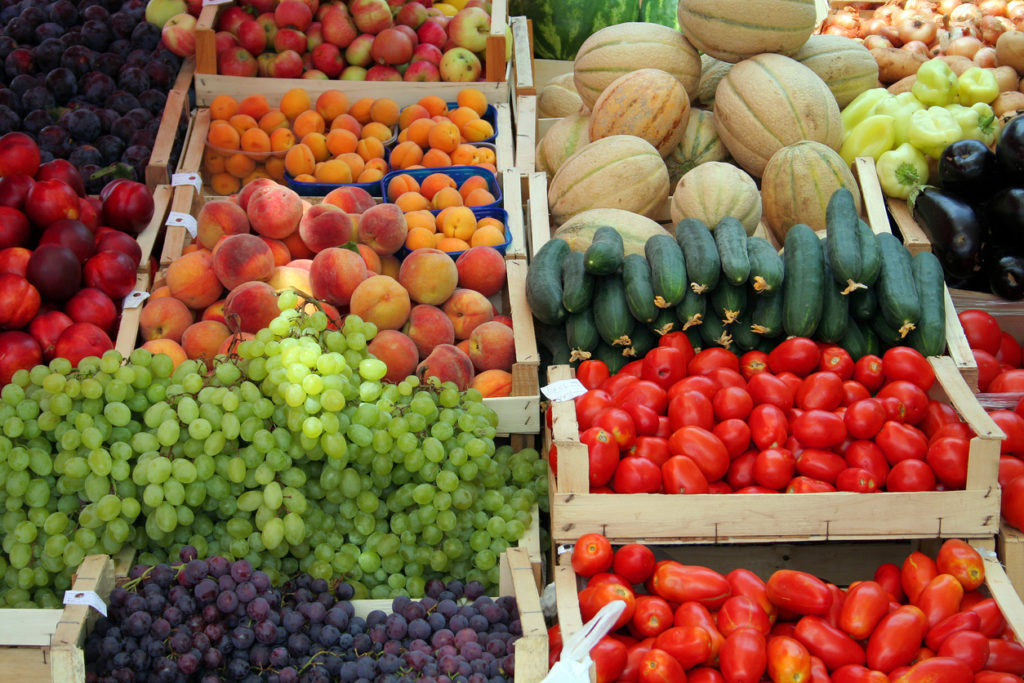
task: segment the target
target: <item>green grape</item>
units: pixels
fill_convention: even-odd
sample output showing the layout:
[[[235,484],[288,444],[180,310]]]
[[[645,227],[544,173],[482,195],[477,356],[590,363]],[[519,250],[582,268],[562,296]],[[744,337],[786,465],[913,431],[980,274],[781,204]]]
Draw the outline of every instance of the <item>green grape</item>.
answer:
[[[272,550],[278,547],[284,539],[285,531],[285,526],[283,520],[277,517],[273,517],[265,525],[261,533],[261,539],[265,548]]]

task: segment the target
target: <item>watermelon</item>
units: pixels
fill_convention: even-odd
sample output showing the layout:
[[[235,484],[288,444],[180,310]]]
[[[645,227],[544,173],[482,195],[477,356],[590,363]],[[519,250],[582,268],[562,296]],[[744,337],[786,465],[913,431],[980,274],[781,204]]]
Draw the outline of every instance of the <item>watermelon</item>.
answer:
[[[544,59],[573,60],[580,46],[591,34],[602,28],[620,23],[637,21],[639,10],[638,0],[509,0],[509,16],[524,16],[532,21],[534,48],[534,57]]]
[[[639,16],[638,22],[646,22],[655,23],[679,30],[677,11],[678,7],[678,0],[641,0]]]

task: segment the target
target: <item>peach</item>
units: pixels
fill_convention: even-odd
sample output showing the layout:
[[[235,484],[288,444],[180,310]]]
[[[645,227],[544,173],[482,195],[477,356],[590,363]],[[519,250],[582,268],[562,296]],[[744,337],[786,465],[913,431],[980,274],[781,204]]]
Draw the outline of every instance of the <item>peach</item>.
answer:
[[[438,307],[426,304],[420,304],[412,307],[407,321],[402,331],[410,337],[416,345],[421,360],[427,356],[433,348],[440,344],[453,344],[455,340],[453,324],[446,314]]]
[[[481,293],[486,297],[492,296],[504,288],[506,281],[506,268],[504,258],[495,248],[487,246],[477,246],[467,250],[457,257],[455,262],[458,273],[458,285]]]
[[[242,341],[251,340],[255,338],[255,335],[251,333],[246,333],[232,333],[226,338],[225,338],[215,355],[228,355],[234,353],[238,344]]]
[[[395,255],[381,257],[381,267],[380,274],[388,275],[397,280],[400,270],[401,263]]]
[[[370,342],[367,347],[368,352],[387,364],[388,371],[384,378],[385,381],[396,383],[415,373],[419,358],[417,347],[410,337],[398,330],[381,330]]]
[[[479,373],[474,376],[471,386],[481,392],[483,398],[498,397],[506,397],[511,395],[512,383],[512,375],[508,371],[497,369],[491,369]]]
[[[213,268],[217,277],[226,289],[233,290],[237,285],[250,281],[267,281],[274,272],[274,256],[270,246],[257,235],[247,234],[237,234],[225,238],[219,242],[213,252]]]
[[[349,305],[350,312],[361,317],[365,321],[373,322],[380,329],[400,329],[408,319],[411,305],[408,293],[397,281],[387,275],[372,275],[358,284],[352,293]]]
[[[309,270],[290,266],[280,266],[275,269],[273,274],[267,282],[275,291],[280,292],[286,289],[294,289],[312,297],[312,290],[309,277]]]
[[[400,208],[394,204],[378,204],[364,211],[360,218],[359,229],[359,241],[369,246],[379,254],[393,254],[404,245],[408,231],[408,227],[404,214]]]
[[[180,343],[188,358],[204,361],[208,370],[213,368],[213,359],[222,344],[231,334],[227,326],[223,323],[211,320],[195,322],[184,331]]]
[[[286,264],[292,259],[290,251],[285,243],[280,240],[260,236],[260,239],[264,241],[271,249],[273,256],[275,266],[281,266]]]
[[[349,214],[360,214],[376,204],[373,198],[365,189],[349,186],[334,188],[323,198],[323,202],[337,206]]]
[[[224,316],[224,299],[220,299],[204,309],[200,316],[200,320],[214,320],[226,324],[226,320]]]
[[[353,239],[354,225],[352,218],[344,211],[335,205],[323,203],[311,207],[302,217],[299,224],[299,235],[303,242],[312,252],[317,253],[328,247],[337,247],[345,244]]]
[[[179,299],[172,297],[162,297],[155,299],[148,300],[143,307],[139,316],[139,329],[141,337],[146,341],[165,338],[180,342],[184,330],[193,323],[193,315],[191,310]]]
[[[172,296],[180,300],[191,309],[203,309],[221,298],[223,288],[213,269],[212,255],[208,251],[200,250],[183,255],[171,263],[167,270],[166,281]]]
[[[171,296],[170,289],[167,285],[163,285],[158,287],[151,292],[149,298],[150,300],[165,297]]]
[[[483,294],[471,289],[457,288],[449,299],[441,307],[452,322],[456,340],[468,339],[473,330],[481,324],[492,320],[492,304]]]
[[[381,256],[375,252],[372,248],[365,244],[359,243],[356,246],[366,265],[369,272],[376,274],[382,274],[382,267]]]
[[[144,343],[141,347],[149,351],[154,354],[162,353],[170,357],[175,368],[187,359],[187,355],[179,343],[170,339],[163,338],[161,339],[153,339]]]
[[[411,299],[417,303],[439,305],[444,303],[455,290],[458,280],[458,272],[453,259],[442,250],[430,248],[421,248],[409,254],[400,266],[398,280],[409,292]]]
[[[302,215],[302,202],[298,194],[291,189],[275,183],[273,187],[265,187],[257,190],[249,197],[246,211],[253,230],[261,235],[281,240],[296,231]]]
[[[254,334],[268,325],[279,313],[276,293],[268,283],[260,281],[253,281],[240,284],[231,290],[225,300],[224,312],[228,327],[233,331],[248,332]]]
[[[352,293],[359,284],[369,276],[365,263],[358,251],[337,247],[330,247],[319,252],[314,258],[310,268],[310,279],[313,296],[337,306],[348,306]]]
[[[248,233],[250,229],[249,222],[246,212],[233,201],[225,199],[217,199],[205,203],[197,215],[197,240],[199,244],[208,249],[212,248],[222,236],[228,235]]]
[[[469,339],[467,338],[457,342],[455,345],[458,348],[468,355],[469,351]]]
[[[451,344],[442,344],[434,348],[426,358],[420,362],[416,369],[416,374],[422,381],[428,377],[436,377],[443,382],[452,381],[459,390],[466,390],[472,382],[474,373],[473,364],[465,352]]]
[[[248,208],[248,203],[253,194],[257,191],[264,188],[273,188],[281,186],[275,181],[268,178],[258,178],[251,181],[241,188],[235,200],[240,207],[246,212]]]
[[[304,270],[308,273],[310,269],[312,263],[312,259],[294,259],[285,265],[289,267],[299,268]]]
[[[469,355],[475,368],[480,371],[492,369],[502,369],[510,371],[516,357],[515,353],[514,334],[511,328],[501,322],[492,320],[476,327],[470,335],[470,348]]]
[[[513,322],[511,316],[502,314],[497,314],[493,316],[493,320],[500,322],[505,325],[512,329],[513,329]]]

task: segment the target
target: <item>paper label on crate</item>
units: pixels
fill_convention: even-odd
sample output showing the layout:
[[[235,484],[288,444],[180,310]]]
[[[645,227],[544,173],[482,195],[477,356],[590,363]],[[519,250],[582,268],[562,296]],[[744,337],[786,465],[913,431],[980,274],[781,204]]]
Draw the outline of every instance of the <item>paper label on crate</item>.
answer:
[[[194,186],[197,192],[201,194],[202,190],[202,181],[201,176],[197,173],[185,173],[174,173],[171,177],[171,185],[174,186],[190,185]]]
[[[134,290],[125,297],[122,305],[123,309],[130,309],[139,308],[149,296],[149,293],[144,291]]]
[[[105,617],[107,616],[107,605],[95,591],[86,591],[66,590],[64,595],[63,604],[67,605],[78,604],[91,606],[99,612]]]
[[[203,6],[214,5],[226,4],[234,0],[203,0],[202,3]]]
[[[541,388],[541,392],[549,399],[553,401],[564,401],[571,400],[586,393],[587,389],[578,379],[572,378],[573,379],[560,380],[547,385]]]
[[[197,221],[195,217],[183,212],[170,211],[165,225],[172,226],[183,226],[194,240],[197,235]]]

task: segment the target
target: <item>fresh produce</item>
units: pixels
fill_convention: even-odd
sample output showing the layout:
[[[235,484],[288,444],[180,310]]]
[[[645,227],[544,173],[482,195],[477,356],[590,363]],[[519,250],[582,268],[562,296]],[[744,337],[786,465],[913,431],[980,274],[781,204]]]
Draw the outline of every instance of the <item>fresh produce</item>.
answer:
[[[706,162],[720,162],[728,160],[728,153],[717,134],[714,124],[713,112],[693,108],[691,112],[681,142],[666,158],[666,163],[669,170],[670,183],[674,188],[681,177],[697,166]]]
[[[682,141],[690,114],[689,97],[684,87],[672,74],[657,68],[642,68],[624,74],[607,85],[592,106],[589,122],[589,135],[591,140],[598,140],[613,135],[634,135],[652,144],[664,158]]]
[[[566,159],[591,141],[589,135],[589,113],[578,112],[563,117],[553,124],[538,143],[536,153],[536,161],[537,169],[546,173],[549,179],[557,172]]]
[[[579,112],[582,106],[582,100],[577,92],[572,72],[568,72],[552,78],[547,84],[543,86],[538,94],[537,103],[537,114],[539,118],[564,117]]]
[[[878,64],[867,49],[861,44],[849,38],[833,35],[812,35],[792,57],[815,72],[829,87],[841,108],[846,106],[852,99],[865,90],[875,87],[878,81]]]
[[[696,218],[710,226],[717,225],[720,220],[728,216],[738,219],[749,234],[753,234],[762,218],[762,197],[754,180],[746,172],[734,165],[721,161],[707,160],[696,165],[680,177],[674,187],[670,209],[670,216],[675,223],[686,217]]]
[[[714,58],[734,63],[764,53],[793,54],[803,45],[814,30],[816,15],[814,3],[810,1],[770,3],[764,5],[756,18],[750,16],[750,6],[739,0],[680,0],[678,10],[679,29],[696,48]]]
[[[597,4],[583,0],[570,4],[547,5],[531,0],[513,0],[509,5],[510,16],[524,16],[532,20],[534,27],[534,50],[536,58],[566,60],[573,59],[584,42],[592,35],[606,27],[636,21],[640,7],[636,0],[619,0]]]
[[[623,237],[625,253],[643,253],[649,237],[653,235],[670,235],[666,228],[648,217],[629,211],[613,208],[589,209],[577,214],[557,228],[551,236],[567,241],[573,251],[585,251],[590,244],[595,230],[604,225],[614,225]]]

